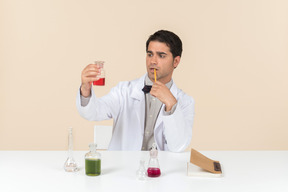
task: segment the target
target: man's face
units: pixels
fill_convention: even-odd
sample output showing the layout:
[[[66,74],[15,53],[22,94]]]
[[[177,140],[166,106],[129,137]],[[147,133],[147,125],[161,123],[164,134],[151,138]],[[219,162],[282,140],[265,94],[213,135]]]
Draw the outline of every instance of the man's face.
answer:
[[[164,43],[156,41],[151,41],[148,46],[148,48],[146,58],[146,66],[149,79],[154,82],[155,81],[154,74],[154,69],[156,69],[157,79],[157,81],[159,81],[165,84],[169,82],[171,80],[174,68],[176,68],[178,65],[180,61],[180,56],[175,57],[174,59],[169,47]]]

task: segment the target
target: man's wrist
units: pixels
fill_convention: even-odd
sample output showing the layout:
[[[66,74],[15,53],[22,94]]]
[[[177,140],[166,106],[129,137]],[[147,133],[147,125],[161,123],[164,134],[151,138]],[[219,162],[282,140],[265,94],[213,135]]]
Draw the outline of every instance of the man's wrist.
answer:
[[[88,89],[85,85],[81,85],[80,89],[80,93],[82,96],[87,98],[88,97],[91,95],[91,87],[90,85]]]
[[[177,101],[175,98],[174,100],[167,104],[165,104],[165,110],[166,112],[171,111],[172,107],[177,103]]]
[[[164,115],[168,116],[166,115],[172,115],[176,109],[177,105],[177,103],[175,103],[172,107],[170,111],[168,111],[164,110]]]

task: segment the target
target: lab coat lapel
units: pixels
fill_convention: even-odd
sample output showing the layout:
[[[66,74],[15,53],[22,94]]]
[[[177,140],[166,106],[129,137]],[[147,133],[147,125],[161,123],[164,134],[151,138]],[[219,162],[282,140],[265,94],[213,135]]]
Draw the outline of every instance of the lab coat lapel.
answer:
[[[137,80],[133,86],[131,96],[131,98],[135,100],[134,103],[134,109],[133,113],[136,113],[138,119],[137,119],[139,123],[139,127],[141,128],[141,133],[144,134],[144,130],[145,112],[145,96],[142,90],[142,89],[144,85],[144,80],[146,75],[143,76]]]

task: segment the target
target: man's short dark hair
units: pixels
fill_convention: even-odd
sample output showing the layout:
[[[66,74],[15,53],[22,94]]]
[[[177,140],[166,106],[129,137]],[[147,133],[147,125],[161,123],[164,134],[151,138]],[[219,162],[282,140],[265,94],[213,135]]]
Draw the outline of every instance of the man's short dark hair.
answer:
[[[146,52],[148,51],[148,47],[150,42],[153,41],[157,41],[163,43],[164,43],[169,47],[171,52],[173,56],[174,59],[176,56],[180,56],[181,58],[182,52],[182,42],[180,38],[175,34],[172,32],[165,30],[159,30],[149,37],[149,38],[146,42]]]

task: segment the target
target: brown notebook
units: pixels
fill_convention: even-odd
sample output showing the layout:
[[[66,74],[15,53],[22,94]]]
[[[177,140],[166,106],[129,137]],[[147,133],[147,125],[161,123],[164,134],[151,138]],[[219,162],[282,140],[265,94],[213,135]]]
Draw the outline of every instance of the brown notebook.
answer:
[[[195,165],[196,165],[201,168],[212,173],[219,174],[221,174],[222,173],[221,166],[219,161],[215,161],[208,158],[199,152],[194,149],[191,149],[191,151],[190,162]]]

